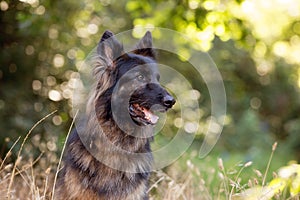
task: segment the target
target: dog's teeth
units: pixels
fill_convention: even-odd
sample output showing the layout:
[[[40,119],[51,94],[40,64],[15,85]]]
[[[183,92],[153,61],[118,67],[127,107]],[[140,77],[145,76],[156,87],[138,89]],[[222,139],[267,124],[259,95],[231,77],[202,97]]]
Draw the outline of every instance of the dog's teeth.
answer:
[[[156,124],[159,118],[159,117],[153,114],[152,112],[145,109],[144,112],[145,116],[145,120],[146,119],[152,123],[152,124]]]
[[[156,124],[159,118],[159,117],[153,114],[152,114],[150,119],[151,123]]]

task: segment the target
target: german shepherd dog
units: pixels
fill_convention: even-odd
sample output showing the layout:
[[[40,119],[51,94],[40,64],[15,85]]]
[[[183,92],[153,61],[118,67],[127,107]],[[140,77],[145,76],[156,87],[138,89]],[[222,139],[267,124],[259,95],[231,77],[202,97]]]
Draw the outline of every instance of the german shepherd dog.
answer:
[[[64,160],[64,166],[60,172],[56,188],[55,199],[74,200],[148,200],[148,186],[149,174],[152,168],[153,158],[151,151],[150,144],[153,138],[153,127],[159,119],[155,112],[164,112],[171,108],[175,102],[174,98],[159,84],[159,74],[156,62],[156,53],[152,46],[152,37],[150,32],[146,33],[133,50],[125,53],[122,45],[110,31],[105,31],[97,47],[97,54],[94,65],[95,88],[91,89],[89,98],[86,104],[86,115],[85,123],[76,127],[71,134],[67,142],[66,154]]]

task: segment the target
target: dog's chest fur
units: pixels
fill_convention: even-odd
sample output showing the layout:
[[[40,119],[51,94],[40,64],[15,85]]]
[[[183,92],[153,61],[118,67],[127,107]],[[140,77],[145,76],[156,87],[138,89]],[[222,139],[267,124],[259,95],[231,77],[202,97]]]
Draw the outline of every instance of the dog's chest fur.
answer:
[[[74,131],[70,137],[68,144],[67,155],[64,168],[61,172],[62,179],[59,180],[58,184],[57,199],[79,199],[116,200],[125,200],[148,199],[146,193],[148,186],[149,172],[141,173],[133,173],[123,172],[106,166],[94,158],[86,149],[82,143],[76,131]]]

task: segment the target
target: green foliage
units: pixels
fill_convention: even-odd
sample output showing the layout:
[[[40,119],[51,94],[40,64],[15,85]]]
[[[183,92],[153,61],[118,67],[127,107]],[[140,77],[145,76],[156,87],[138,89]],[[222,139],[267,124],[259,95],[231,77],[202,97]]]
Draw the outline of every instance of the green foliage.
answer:
[[[275,198],[276,199],[296,199],[299,197],[300,189],[300,165],[296,164],[292,164],[292,165],[281,167],[278,172],[278,176],[274,177],[270,182],[270,183],[265,186],[256,186],[245,190],[238,194],[234,195],[233,200],[237,200],[241,199],[246,200],[262,199],[267,200]]]

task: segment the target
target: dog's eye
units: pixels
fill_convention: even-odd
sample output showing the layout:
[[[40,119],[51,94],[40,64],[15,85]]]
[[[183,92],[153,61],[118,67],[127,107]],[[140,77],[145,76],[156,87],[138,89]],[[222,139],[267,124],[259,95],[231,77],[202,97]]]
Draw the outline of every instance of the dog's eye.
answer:
[[[144,79],[144,75],[140,74],[137,76],[137,78],[139,81],[143,81]]]

